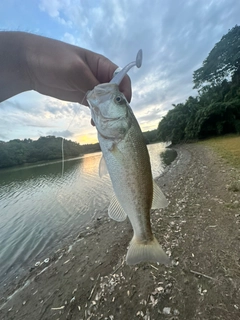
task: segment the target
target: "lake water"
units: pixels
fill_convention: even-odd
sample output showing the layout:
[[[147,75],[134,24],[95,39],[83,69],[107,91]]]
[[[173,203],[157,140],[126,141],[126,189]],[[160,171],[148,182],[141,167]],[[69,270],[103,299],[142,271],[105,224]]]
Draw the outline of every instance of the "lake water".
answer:
[[[65,161],[63,176],[61,161],[19,167],[0,170],[0,287],[22,272],[26,266],[34,265],[38,260],[46,258],[52,251],[60,248],[70,238],[77,235],[89,223],[99,215],[107,215],[107,209],[113,192],[109,176],[98,177],[98,167],[101,156],[100,152]],[[153,176],[158,177],[164,169],[163,158],[159,156],[164,150],[164,145],[159,143],[148,146],[151,161]]]

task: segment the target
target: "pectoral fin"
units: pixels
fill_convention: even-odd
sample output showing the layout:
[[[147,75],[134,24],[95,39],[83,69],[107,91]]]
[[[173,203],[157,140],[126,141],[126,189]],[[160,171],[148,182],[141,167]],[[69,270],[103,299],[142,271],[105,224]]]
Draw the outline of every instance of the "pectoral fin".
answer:
[[[110,205],[108,209],[108,214],[110,218],[116,221],[120,222],[125,220],[127,216],[127,215],[123,209],[122,208],[117,199],[115,195],[112,198]]]
[[[108,172],[105,160],[103,156],[102,155],[99,165],[99,175],[101,178],[105,175],[109,173]]]
[[[157,182],[153,181],[153,194],[152,209],[165,208],[168,204],[168,202],[166,198],[163,193],[159,187],[156,183]]]

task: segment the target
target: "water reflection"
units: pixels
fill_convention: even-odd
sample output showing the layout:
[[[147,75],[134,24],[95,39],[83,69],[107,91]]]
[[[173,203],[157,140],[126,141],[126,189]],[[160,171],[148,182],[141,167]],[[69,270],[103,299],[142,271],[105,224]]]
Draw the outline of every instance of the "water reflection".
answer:
[[[0,285],[21,271],[21,268],[27,265],[32,265],[38,260],[48,255],[51,251],[59,248],[68,238],[78,234],[83,227],[97,215],[107,215],[107,209],[113,192],[109,176],[99,177],[98,170],[101,154],[100,152],[65,161],[63,176],[61,161],[32,165],[25,165],[20,167],[0,170],[0,267]],[[161,174],[164,167],[159,155],[164,149],[164,145],[159,144],[148,145],[154,179]],[[167,158],[163,154],[163,159]]]
[[[98,169],[99,163],[102,155],[103,154],[99,152],[91,155],[86,155],[83,159],[82,167],[81,167],[83,175],[84,174],[90,175],[92,176],[97,174],[98,173]]]

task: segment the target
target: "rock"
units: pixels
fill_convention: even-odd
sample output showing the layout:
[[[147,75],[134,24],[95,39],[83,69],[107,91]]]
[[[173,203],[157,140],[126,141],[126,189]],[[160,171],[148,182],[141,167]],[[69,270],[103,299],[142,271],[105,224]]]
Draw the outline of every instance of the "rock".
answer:
[[[176,316],[180,314],[178,310],[176,309],[174,309],[173,314]]]
[[[70,300],[70,303],[73,303],[75,300],[76,299],[75,296],[71,298],[73,299]]]
[[[171,308],[169,307],[164,307],[162,313],[168,315],[172,314],[171,313]]]

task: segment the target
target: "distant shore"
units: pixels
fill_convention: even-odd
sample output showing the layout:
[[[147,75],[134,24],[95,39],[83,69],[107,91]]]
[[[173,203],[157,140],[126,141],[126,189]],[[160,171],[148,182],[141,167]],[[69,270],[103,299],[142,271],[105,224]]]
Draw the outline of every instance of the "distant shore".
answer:
[[[157,264],[148,263],[130,267],[124,262],[127,248],[132,236],[132,229],[129,222],[118,223],[109,219],[105,211],[98,219],[64,248],[60,248],[46,261],[41,261],[39,266],[32,266],[25,277],[1,289],[0,310],[0,318],[5,320],[60,319],[146,319],[166,319],[167,314],[175,319],[238,319],[240,307],[239,248],[239,225],[240,221],[239,210],[239,193],[233,191],[230,187],[235,181],[240,180],[240,170],[233,168],[223,161],[212,149],[201,144],[187,144],[174,147],[179,152],[176,159],[157,180],[170,203],[166,209],[156,210],[152,215],[153,230],[158,240],[173,260],[173,267],[158,266]],[[15,292],[11,299],[7,298]]]

